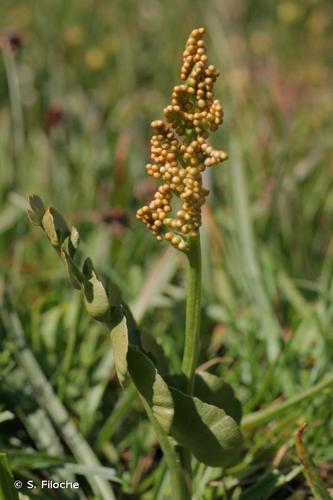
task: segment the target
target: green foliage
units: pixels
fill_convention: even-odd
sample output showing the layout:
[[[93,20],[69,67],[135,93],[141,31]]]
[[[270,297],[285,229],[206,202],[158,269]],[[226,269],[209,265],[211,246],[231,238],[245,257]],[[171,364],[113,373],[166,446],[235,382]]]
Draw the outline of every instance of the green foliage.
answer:
[[[236,457],[240,454],[242,443],[242,436],[239,428],[234,419],[225,413],[225,411],[213,405],[205,403],[196,397],[191,397],[176,389],[172,389],[171,392],[174,400],[175,410],[175,414],[173,428],[173,434],[175,438],[181,445],[190,450],[199,461],[211,466],[215,466],[227,465],[234,461]]]

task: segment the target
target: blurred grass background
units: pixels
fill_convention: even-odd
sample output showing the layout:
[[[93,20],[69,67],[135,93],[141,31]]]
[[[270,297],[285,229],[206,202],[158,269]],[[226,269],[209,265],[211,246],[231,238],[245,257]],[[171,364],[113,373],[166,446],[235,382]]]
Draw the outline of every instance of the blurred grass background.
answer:
[[[70,289],[56,255],[43,240],[40,230],[31,228],[24,212],[27,196],[34,191],[63,211],[80,229],[83,253],[90,255],[103,273],[118,283],[145,331],[149,332],[163,348],[172,371],[178,371],[181,362],[186,285],[183,262],[174,250],[159,245],[135,218],[135,211],[153,193],[154,183],[144,173],[149,154],[150,120],[160,118],[174,84],[178,83],[181,55],[188,34],[195,26],[206,26],[210,61],[222,71],[215,93],[225,106],[225,123],[212,141],[231,155],[228,162],[211,170],[207,179],[211,192],[204,216],[203,243],[203,341],[200,365],[210,359],[209,369],[233,385],[246,414],[293,397],[322,380],[332,369],[333,347],[333,151],[332,147],[333,77],[333,3],[329,0],[240,0],[172,1],[134,0],[1,1],[0,9],[0,269],[1,320],[0,325],[0,448],[6,451],[15,477],[42,479],[78,475],[81,487],[78,497],[68,489],[51,495],[56,498],[97,498],[91,489],[91,476],[110,480],[116,498],[168,498],[163,462],[153,434],[131,386],[121,391],[116,380],[107,332],[86,317],[77,294]],[[226,471],[196,465],[195,491],[198,499],[311,498],[294,449],[294,433],[305,420],[310,424],[304,439],[328,488],[333,486],[333,417],[332,392],[327,389],[285,411],[279,418],[246,432],[246,444],[240,465]],[[84,459],[60,424],[57,402],[77,429],[76,439],[84,440],[94,457],[83,466]],[[53,389],[52,397],[45,397],[43,373]],[[35,489],[30,498],[50,498],[45,491]]]

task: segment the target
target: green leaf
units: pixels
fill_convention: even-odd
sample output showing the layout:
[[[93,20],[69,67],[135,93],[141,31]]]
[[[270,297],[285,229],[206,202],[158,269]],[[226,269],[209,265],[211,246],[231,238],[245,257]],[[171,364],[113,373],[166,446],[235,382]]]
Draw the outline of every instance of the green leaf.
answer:
[[[0,453],[0,500],[18,500],[18,494],[14,486],[14,479],[9,467],[6,455],[5,453]]]
[[[42,226],[50,241],[53,246],[58,248],[62,245],[64,241],[70,234],[69,229],[65,220],[59,211],[54,207],[50,206],[45,212],[42,219]]]
[[[226,466],[233,462],[241,450],[242,442],[242,435],[239,427],[234,419],[225,413],[225,411],[218,407],[204,402],[196,397],[191,397],[174,388],[170,388],[171,393],[174,401],[175,411],[171,433],[178,443],[191,451],[198,461],[210,466]]]
[[[131,377],[138,391],[151,408],[154,415],[162,428],[166,433],[170,432],[174,416],[174,403],[173,398],[167,384],[159,374],[155,366],[148,356],[141,351],[137,346],[130,345],[127,354],[128,369]]]
[[[128,342],[128,336],[127,321],[125,316],[123,315],[122,319],[111,331],[111,343],[113,351],[114,357],[115,366],[118,379],[122,386],[125,381],[128,367],[127,364]]]
[[[110,321],[111,313],[108,296],[102,283],[99,279],[90,258],[87,258],[84,263],[83,268],[83,285],[84,301],[87,312],[95,319],[107,323]]]
[[[218,407],[224,410],[229,415],[239,424],[241,419],[242,410],[240,401],[236,398],[232,387],[221,378],[207,372],[199,372],[195,374],[194,387],[194,395],[204,402]],[[180,373],[175,375],[168,375],[166,378],[168,385],[177,389],[182,392],[186,392],[186,377]]]
[[[207,372],[200,372],[196,374],[195,380],[194,395],[205,402],[216,406],[224,410],[229,415],[234,418],[239,425],[242,415],[242,409],[240,401],[235,396],[233,388],[221,378]]]

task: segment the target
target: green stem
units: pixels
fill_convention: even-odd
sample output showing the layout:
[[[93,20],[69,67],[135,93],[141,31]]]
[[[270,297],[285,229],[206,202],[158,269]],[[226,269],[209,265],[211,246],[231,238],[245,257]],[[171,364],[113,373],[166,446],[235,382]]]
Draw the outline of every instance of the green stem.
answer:
[[[160,445],[170,474],[172,499],[177,500],[188,500],[189,497],[185,482],[181,465],[176,451],[167,435],[160,426],[153,413],[150,407],[145,400],[141,398],[145,409],[150,421],[157,436]]]
[[[186,378],[187,384],[187,394],[193,395],[195,371],[197,364],[199,351],[200,337],[201,280],[201,259],[200,234],[197,237],[192,239],[188,256],[189,265],[188,272],[187,294],[186,313],[185,342],[182,366],[182,372]],[[192,476],[191,465],[191,456],[187,449],[181,449],[180,454],[185,476],[188,481],[191,490],[191,480]]]
[[[193,394],[195,370],[197,366],[200,338],[200,318],[201,296],[201,263],[200,234],[197,237],[192,239],[189,254],[188,253],[189,265],[187,291],[186,318],[185,343],[182,367],[182,372],[185,376],[187,380],[187,392],[191,395]]]

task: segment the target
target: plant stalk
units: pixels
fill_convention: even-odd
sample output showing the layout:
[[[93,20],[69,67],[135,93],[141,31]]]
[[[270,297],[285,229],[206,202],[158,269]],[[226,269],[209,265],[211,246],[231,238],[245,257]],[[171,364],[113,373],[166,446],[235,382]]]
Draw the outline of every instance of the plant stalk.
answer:
[[[186,378],[187,386],[187,394],[192,395],[194,390],[194,384],[195,370],[197,366],[200,341],[201,279],[201,258],[200,235],[192,239],[188,256],[189,265],[188,270],[186,313],[185,342],[182,366],[182,372]],[[191,490],[192,473],[191,468],[191,456],[187,449],[180,449],[180,455],[183,467],[185,477]]]
[[[188,274],[187,292],[186,315],[185,343],[182,366],[182,372],[185,376],[187,380],[187,394],[193,395],[195,370],[197,366],[200,338],[201,280],[201,259],[200,234],[197,237],[192,239],[188,256],[189,263]]]
[[[200,317],[201,289],[201,262],[200,235],[192,240],[188,257],[189,261],[188,286],[186,313],[185,344],[182,367],[182,371],[186,378],[187,382],[187,390],[188,394],[193,394],[194,378],[199,349]],[[151,422],[156,434],[163,452],[168,470],[170,474],[173,498],[181,500],[190,498],[191,494],[191,456],[187,449],[179,448],[178,453],[156,420],[149,406],[142,400],[147,414]]]

